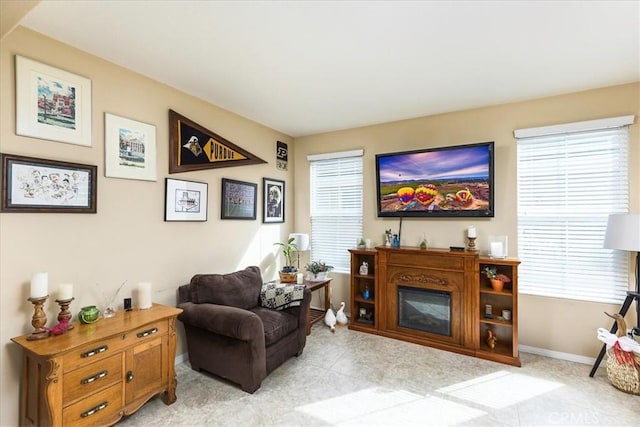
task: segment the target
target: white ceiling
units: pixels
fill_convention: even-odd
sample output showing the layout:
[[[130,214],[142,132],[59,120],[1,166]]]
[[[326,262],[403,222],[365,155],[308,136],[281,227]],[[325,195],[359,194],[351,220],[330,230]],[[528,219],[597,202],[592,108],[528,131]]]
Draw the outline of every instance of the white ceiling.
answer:
[[[640,81],[640,10],[638,1],[341,1],[73,1],[43,1],[21,21],[22,25],[152,78],[294,137],[367,125]]]

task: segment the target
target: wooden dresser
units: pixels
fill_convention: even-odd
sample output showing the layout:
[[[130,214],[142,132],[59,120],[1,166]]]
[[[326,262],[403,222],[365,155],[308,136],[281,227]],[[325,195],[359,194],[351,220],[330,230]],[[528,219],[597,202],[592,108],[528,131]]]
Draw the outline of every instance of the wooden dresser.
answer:
[[[20,425],[25,426],[67,426],[108,425],[115,424],[122,416],[132,414],[153,396],[162,393],[165,404],[172,404],[176,399],[176,379],[174,365],[176,346],[176,333],[175,320],[181,309],[155,304],[148,310],[118,311],[115,317],[102,319],[93,324],[80,324],[73,322],[74,328],[62,335],[35,341],[27,341],[27,335],[11,339],[23,348],[23,368],[21,392]]]

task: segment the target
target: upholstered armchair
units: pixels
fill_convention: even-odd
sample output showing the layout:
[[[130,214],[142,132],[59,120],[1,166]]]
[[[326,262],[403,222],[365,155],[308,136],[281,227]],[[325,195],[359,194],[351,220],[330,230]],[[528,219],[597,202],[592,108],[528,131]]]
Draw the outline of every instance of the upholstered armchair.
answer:
[[[196,274],[187,285],[180,286],[178,292],[178,306],[184,311],[177,317],[184,325],[191,368],[197,371],[203,370],[239,384],[244,391],[254,393],[261,385],[262,380],[276,368],[291,357],[301,355],[306,343],[306,325],[311,292],[305,288],[301,300],[292,303],[300,305],[277,309],[267,308],[261,304],[261,292],[263,285],[260,268],[254,266],[229,274]]]

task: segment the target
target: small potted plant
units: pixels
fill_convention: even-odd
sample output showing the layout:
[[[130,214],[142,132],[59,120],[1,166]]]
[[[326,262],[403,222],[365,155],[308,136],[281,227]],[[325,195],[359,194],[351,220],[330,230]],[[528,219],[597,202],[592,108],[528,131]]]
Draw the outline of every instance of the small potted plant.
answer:
[[[296,282],[296,275],[297,269],[293,262],[293,255],[297,248],[294,237],[290,237],[286,242],[278,242],[273,244],[282,247],[282,253],[285,259],[285,264],[279,272],[281,282],[286,283],[292,283]]]
[[[497,267],[493,266],[486,266],[482,271],[485,275],[490,280],[492,288],[497,291],[502,291],[505,283],[511,282],[511,279],[505,275],[497,272]]]
[[[328,273],[335,267],[328,265],[322,261],[313,261],[305,266],[306,270],[310,273],[308,279],[312,281],[319,281],[326,280]]]

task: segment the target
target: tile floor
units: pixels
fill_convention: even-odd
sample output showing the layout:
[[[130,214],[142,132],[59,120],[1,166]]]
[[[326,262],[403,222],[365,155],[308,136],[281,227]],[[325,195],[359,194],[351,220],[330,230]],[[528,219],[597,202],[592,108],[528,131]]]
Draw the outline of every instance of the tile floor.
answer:
[[[252,395],[243,392],[236,386],[215,377],[193,371],[187,363],[177,366],[178,386],[176,403],[166,407],[158,397],[150,402],[120,424],[127,426],[171,425],[178,426],[328,426],[334,425],[395,426],[554,426],[562,425],[599,426],[640,426],[640,397],[618,391],[608,383],[605,370],[602,366],[594,378],[588,376],[591,366],[522,353],[522,367],[518,368],[391,339],[338,328],[334,335],[322,324],[315,324],[302,356],[290,359],[264,380],[260,389]]]

